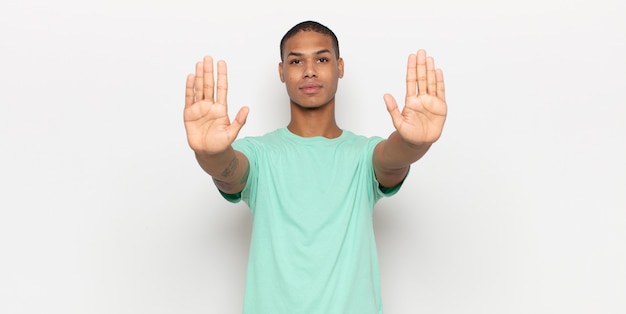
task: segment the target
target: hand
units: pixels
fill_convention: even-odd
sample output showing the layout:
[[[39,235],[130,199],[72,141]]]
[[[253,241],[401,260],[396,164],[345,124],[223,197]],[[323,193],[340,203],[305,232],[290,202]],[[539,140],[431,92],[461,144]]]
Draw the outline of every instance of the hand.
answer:
[[[403,140],[411,145],[429,145],[433,143],[440,137],[447,114],[447,108],[442,69],[435,69],[433,57],[427,57],[425,50],[420,50],[415,54],[409,55],[407,67],[405,104],[401,113],[393,96],[387,93],[384,97],[387,109],[391,116],[394,126]]]
[[[196,73],[187,75],[184,115],[184,121],[189,145],[194,151],[209,154],[217,154],[223,152],[233,143],[246,120],[249,111],[248,107],[241,107],[232,123],[229,119],[227,109],[227,69],[225,61],[217,61],[217,80],[216,97],[214,97],[214,88],[213,59],[209,55],[196,64]]]

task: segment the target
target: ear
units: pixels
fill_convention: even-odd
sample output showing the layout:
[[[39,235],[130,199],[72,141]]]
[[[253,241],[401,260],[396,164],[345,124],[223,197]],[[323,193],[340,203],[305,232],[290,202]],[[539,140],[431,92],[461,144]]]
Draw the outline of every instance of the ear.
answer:
[[[339,74],[339,78],[342,78],[344,74],[344,62],[342,58],[338,58],[338,66]]]
[[[283,64],[281,61],[278,65],[278,69],[279,75],[281,82],[285,82],[283,70]]]

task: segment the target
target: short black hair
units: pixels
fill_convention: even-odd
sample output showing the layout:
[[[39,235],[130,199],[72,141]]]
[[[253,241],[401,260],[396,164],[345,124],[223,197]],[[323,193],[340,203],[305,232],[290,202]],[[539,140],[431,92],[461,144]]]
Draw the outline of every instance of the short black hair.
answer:
[[[311,31],[319,33],[331,37],[336,55],[337,59],[340,56],[339,51],[339,45],[338,40],[336,36],[332,30],[318,22],[309,20],[298,23],[294,26],[285,34],[281,40],[280,45],[280,54],[281,60],[283,59],[284,47],[286,41],[298,33],[304,31]]]

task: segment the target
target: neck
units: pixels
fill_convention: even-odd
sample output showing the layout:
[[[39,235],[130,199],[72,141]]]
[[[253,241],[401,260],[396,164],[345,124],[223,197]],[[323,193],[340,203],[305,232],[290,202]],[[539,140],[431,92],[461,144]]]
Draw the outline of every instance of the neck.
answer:
[[[328,138],[334,138],[338,137],[342,134],[342,130],[338,126],[335,119],[334,104],[330,103],[324,106],[315,108],[303,108],[291,102],[291,121],[287,127],[292,133],[302,137],[307,137],[322,136]]]

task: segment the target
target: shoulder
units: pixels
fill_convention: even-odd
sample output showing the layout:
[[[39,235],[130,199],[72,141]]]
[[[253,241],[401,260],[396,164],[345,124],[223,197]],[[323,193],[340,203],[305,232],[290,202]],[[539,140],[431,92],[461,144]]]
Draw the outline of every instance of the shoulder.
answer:
[[[271,131],[262,135],[250,136],[246,136],[239,138],[234,141],[233,145],[252,144],[262,144],[262,143],[275,140],[281,136],[281,129],[277,129],[273,131]]]
[[[378,136],[368,136],[357,134],[351,131],[347,130],[343,130],[342,138],[344,143],[349,143],[353,144],[358,147],[365,147],[369,150],[372,149],[379,143],[384,139]]]
[[[232,145],[234,149],[241,152],[249,158],[262,154],[269,148],[280,146],[281,143],[284,142],[284,131],[281,129],[276,129],[265,134],[258,136],[246,136],[238,139],[234,141]]]

